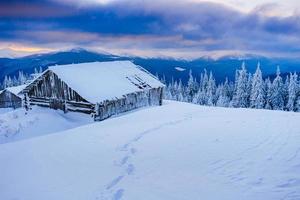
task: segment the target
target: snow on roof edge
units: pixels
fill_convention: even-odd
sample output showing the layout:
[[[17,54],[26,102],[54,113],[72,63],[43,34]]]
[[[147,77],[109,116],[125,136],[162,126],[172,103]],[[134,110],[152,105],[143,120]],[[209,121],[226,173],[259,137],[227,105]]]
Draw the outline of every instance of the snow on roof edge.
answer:
[[[27,84],[22,84],[24,85],[20,85],[6,88],[0,92],[0,94],[4,91],[6,90],[18,96],[20,96],[21,92],[27,87]]]

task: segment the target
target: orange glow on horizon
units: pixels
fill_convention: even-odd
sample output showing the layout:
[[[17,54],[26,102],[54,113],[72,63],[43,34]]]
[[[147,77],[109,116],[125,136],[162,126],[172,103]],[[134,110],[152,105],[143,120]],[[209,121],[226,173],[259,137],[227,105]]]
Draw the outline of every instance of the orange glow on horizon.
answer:
[[[46,48],[39,47],[27,46],[11,45],[9,45],[8,48],[15,51],[30,52],[40,52],[51,51],[54,49]]]

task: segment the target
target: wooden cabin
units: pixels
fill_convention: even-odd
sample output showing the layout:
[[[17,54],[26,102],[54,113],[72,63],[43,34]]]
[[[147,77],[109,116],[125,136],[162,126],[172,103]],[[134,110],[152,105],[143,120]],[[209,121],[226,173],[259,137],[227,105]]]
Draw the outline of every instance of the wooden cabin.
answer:
[[[0,108],[10,108],[10,107],[15,109],[21,107],[22,105],[22,96],[20,93],[25,87],[25,85],[19,85],[21,86],[10,87],[3,89],[5,90],[0,91]]]
[[[161,105],[162,103],[163,89],[164,85],[151,74],[141,67],[136,65],[129,61],[115,61],[111,62],[98,62],[75,64],[56,66],[50,67],[26,87],[22,92],[24,95],[25,105],[35,105],[64,110],[66,112],[71,111],[92,114],[95,120],[103,120],[113,115],[146,106]]]

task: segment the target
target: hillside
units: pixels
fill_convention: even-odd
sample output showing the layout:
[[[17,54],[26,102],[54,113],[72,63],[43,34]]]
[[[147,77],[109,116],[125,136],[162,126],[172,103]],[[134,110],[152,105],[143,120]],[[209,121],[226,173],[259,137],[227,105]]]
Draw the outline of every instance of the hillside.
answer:
[[[290,200],[300,199],[300,148],[299,144],[300,136],[300,114],[296,113],[243,109],[233,109],[206,107],[183,103],[166,101],[163,106],[143,109],[103,121],[82,126],[64,131],[24,140],[0,145],[0,199],[45,200],[61,199],[68,200],[110,199],[149,200],[187,200],[194,199],[217,200],[235,200],[239,199],[248,200],[277,200],[281,199]],[[56,124],[49,120],[49,126]],[[41,135],[45,130],[40,130]]]

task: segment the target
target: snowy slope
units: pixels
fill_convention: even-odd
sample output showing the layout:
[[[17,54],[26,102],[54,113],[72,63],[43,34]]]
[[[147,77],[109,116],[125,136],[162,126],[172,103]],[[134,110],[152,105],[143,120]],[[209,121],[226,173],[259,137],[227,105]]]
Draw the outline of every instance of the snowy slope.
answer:
[[[45,200],[61,199],[68,200],[110,199],[149,200],[183,200],[187,199],[224,200],[296,200],[300,199],[300,113],[294,113],[258,110],[214,108],[204,107],[185,103],[167,102],[163,106],[144,109],[114,118],[80,127],[66,131],[16,142],[0,145],[0,199]]]

